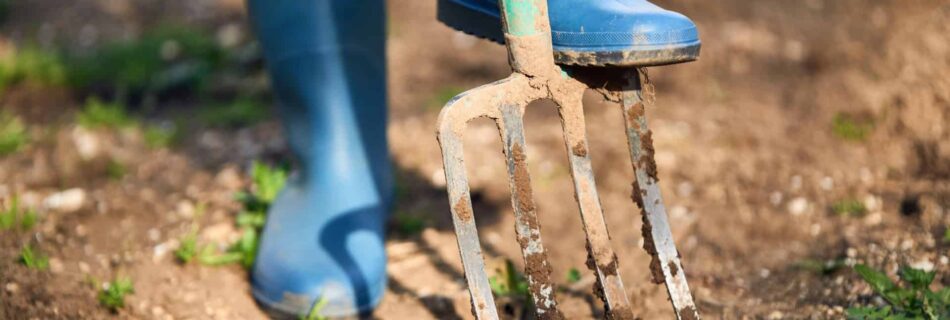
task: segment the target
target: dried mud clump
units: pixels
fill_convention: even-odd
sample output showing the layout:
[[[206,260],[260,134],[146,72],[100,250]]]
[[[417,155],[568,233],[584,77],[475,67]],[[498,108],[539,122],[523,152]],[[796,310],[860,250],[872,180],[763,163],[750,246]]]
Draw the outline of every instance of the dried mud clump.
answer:
[[[467,196],[462,196],[458,201],[454,207],[456,213],[461,220],[466,222],[471,221],[472,217],[472,213],[470,209],[469,201]]]
[[[583,142],[579,142],[572,148],[572,152],[575,156],[582,157],[586,157],[588,153],[588,151],[585,143]]]

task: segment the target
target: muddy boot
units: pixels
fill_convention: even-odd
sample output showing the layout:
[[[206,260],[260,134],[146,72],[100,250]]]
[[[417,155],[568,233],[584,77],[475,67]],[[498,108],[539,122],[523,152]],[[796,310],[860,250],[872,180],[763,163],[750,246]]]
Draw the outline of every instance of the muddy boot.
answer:
[[[316,301],[326,303],[320,313],[325,316],[351,316],[371,311],[379,302],[385,290],[384,224],[392,192],[392,179],[386,139],[385,6],[382,0],[249,0],[248,6],[271,76],[287,138],[298,167],[270,209],[252,274],[253,295],[269,311],[293,317],[307,313]]]
[[[679,63],[697,59],[700,51],[700,42],[695,24],[682,14],[666,10],[644,0],[548,0],[548,8],[551,25],[553,47],[556,62],[560,64],[602,66],[607,65],[630,66],[646,66]],[[498,2],[494,0],[438,0],[438,17],[440,21],[457,30],[501,43],[503,39]]]

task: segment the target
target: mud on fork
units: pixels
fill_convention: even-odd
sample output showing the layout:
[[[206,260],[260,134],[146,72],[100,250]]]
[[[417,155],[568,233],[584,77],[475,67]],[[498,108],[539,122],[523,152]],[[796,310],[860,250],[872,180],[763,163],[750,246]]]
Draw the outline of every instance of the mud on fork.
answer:
[[[608,232],[596,187],[587,142],[582,97],[586,88],[596,89],[609,99],[620,103],[636,180],[633,186],[633,197],[642,211],[644,247],[651,256],[650,269],[655,283],[665,283],[678,319],[699,319],[673,239],[659,190],[651,134],[646,122],[641,82],[643,71],[632,67],[560,67],[554,64],[546,0],[501,0],[506,44],[513,73],[505,79],[467,91],[450,100],[439,115],[438,138],[441,145],[452,216],[474,313],[478,319],[499,319],[486,272],[476,228],[463,156],[462,136],[468,122],[485,116],[495,121],[500,132],[506,161],[516,225],[516,236],[522,251],[530,293],[539,319],[559,319],[565,317],[558,309],[552,272],[542,240],[527,164],[523,117],[527,104],[540,99],[551,99],[558,107],[576,196],[587,241],[589,266],[596,275],[595,291],[604,302],[607,318],[632,320],[635,316],[619,275],[617,257],[610,245]]]

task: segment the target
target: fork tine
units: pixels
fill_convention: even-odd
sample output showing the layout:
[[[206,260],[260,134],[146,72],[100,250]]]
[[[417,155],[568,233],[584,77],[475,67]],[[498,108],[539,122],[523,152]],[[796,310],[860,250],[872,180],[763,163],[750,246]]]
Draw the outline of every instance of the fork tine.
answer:
[[[675,246],[658,184],[652,137],[652,133],[647,126],[641,86],[639,70],[628,73],[628,85],[624,87],[622,105],[629,147],[636,178],[632,196],[643,212],[642,218],[643,224],[642,231],[644,239],[644,248],[651,256],[650,268],[653,276],[653,281],[658,284],[665,282],[670,298],[678,319],[690,320],[700,318],[693,301],[680,260],[679,254]]]
[[[525,266],[525,271],[529,284],[529,289],[535,304],[538,319],[563,319],[563,316],[558,309],[554,291],[555,287],[551,278],[552,270],[541,240],[540,229],[527,164],[523,123],[523,106],[511,105],[502,107],[501,112],[502,116],[498,122],[503,137],[504,152],[506,156],[512,203],[515,215],[517,239],[522,250]]]
[[[595,288],[605,303],[610,318],[619,319],[633,319],[633,313],[619,274],[617,257],[610,244],[610,239],[596,187],[590,158],[588,151],[582,102],[585,87],[579,83],[570,83],[563,88],[553,89],[553,100],[558,104],[562,123],[562,127],[574,184],[574,189],[587,239],[588,253],[588,266],[596,275],[599,288]]]

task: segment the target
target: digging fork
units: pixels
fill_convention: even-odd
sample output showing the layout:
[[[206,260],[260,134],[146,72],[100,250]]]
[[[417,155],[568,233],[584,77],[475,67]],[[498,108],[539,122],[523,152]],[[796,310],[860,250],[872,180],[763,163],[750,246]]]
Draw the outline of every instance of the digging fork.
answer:
[[[500,0],[506,44],[513,73],[505,79],[464,92],[448,102],[438,117],[438,138],[441,145],[452,217],[475,316],[479,319],[499,319],[485,267],[475,223],[463,156],[462,136],[468,122],[476,118],[487,117],[495,121],[500,132],[506,161],[516,225],[516,238],[522,250],[530,293],[539,319],[560,319],[564,317],[558,309],[552,272],[541,237],[527,164],[523,119],[526,105],[540,99],[552,99],[558,108],[576,196],[588,245],[588,265],[596,275],[596,291],[605,304],[607,318],[634,319],[634,314],[619,274],[617,257],[610,245],[608,232],[596,187],[587,143],[582,97],[585,89],[594,88],[611,100],[621,103],[636,181],[633,185],[633,198],[642,210],[644,247],[651,256],[650,268],[655,283],[665,283],[678,319],[699,319],[672,236],[657,181],[651,134],[646,122],[641,85],[641,70],[633,68],[561,68],[554,63],[546,0]]]

